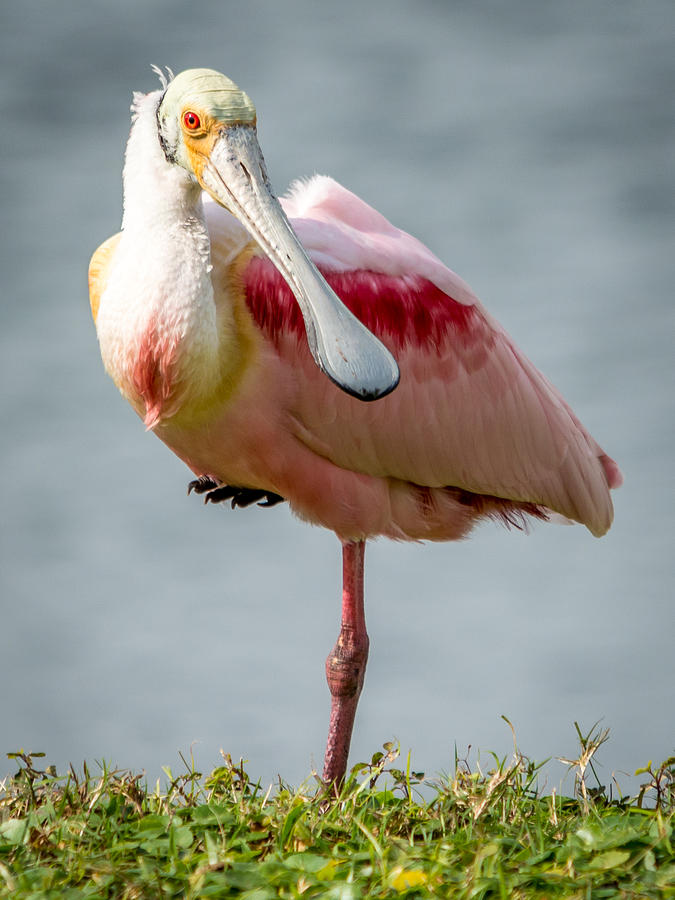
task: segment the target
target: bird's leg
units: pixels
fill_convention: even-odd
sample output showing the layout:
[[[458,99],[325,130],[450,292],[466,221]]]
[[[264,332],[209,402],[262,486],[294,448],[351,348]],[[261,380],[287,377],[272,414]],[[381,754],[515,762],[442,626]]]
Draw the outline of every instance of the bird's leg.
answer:
[[[368,656],[369,640],[366,629],[364,612],[363,581],[365,541],[343,542],[343,590],[341,630],[337,641],[326,661],[326,675],[332,699],[329,729],[324,761],[323,780],[339,788],[345,776],[352,731],[358,700],[363,684]]]

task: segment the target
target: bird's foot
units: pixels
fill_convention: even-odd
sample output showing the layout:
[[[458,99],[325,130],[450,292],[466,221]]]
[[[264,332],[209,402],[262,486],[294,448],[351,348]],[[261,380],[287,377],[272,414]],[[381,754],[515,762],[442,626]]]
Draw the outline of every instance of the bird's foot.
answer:
[[[202,476],[188,484],[188,494],[193,492],[204,496],[204,503],[220,503],[229,500],[232,508],[243,508],[256,503],[262,507],[270,507],[284,501],[283,497],[271,491],[222,484],[209,476]]]
[[[189,483],[187,492],[189,496],[193,492],[199,495],[206,493],[220,486],[219,483],[208,475],[203,475]]]

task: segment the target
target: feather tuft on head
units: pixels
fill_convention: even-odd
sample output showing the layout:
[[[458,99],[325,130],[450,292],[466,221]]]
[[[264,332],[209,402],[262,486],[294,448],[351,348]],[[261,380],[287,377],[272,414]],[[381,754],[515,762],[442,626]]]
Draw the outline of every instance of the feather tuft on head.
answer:
[[[151,64],[151,68],[158,77],[162,86],[163,90],[167,89],[168,85],[175,77],[172,69],[167,66],[166,69],[166,73],[159,67],[154,64]]]

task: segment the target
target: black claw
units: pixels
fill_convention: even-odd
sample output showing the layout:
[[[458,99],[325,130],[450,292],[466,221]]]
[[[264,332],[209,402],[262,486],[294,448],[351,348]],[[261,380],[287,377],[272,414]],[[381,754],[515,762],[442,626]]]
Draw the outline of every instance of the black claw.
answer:
[[[232,499],[233,508],[236,506],[241,507],[245,507],[257,502],[257,505],[261,507],[270,507],[284,501],[284,498],[273,492],[264,490],[240,489],[240,492]]]
[[[190,482],[188,486],[188,495],[190,495],[193,491],[199,495],[206,493],[218,487],[218,482],[208,476],[200,476],[199,478]]]
[[[188,484],[188,494],[194,493],[204,495],[204,503],[221,503],[229,500],[233,509],[238,508],[245,508],[255,503],[262,507],[270,507],[285,501],[283,497],[271,491],[222,484],[208,476],[202,476]]]
[[[239,489],[232,499],[232,508],[245,508],[262,499],[266,496],[266,491],[255,489]]]
[[[204,498],[204,503],[221,503],[234,497],[238,489],[232,486],[226,485],[221,485],[215,487],[207,492]]]
[[[266,494],[265,500],[258,503],[258,506],[263,507],[271,507],[276,505],[279,503],[285,502],[285,498],[275,493],[267,491]]]

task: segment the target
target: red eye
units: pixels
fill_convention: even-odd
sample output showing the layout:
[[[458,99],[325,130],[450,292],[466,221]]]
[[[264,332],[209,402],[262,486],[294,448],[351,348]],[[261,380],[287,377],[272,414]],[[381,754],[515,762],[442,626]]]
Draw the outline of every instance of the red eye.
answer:
[[[195,113],[189,110],[184,113],[183,118],[183,122],[185,126],[188,130],[195,130],[199,128],[201,124],[199,116]]]

